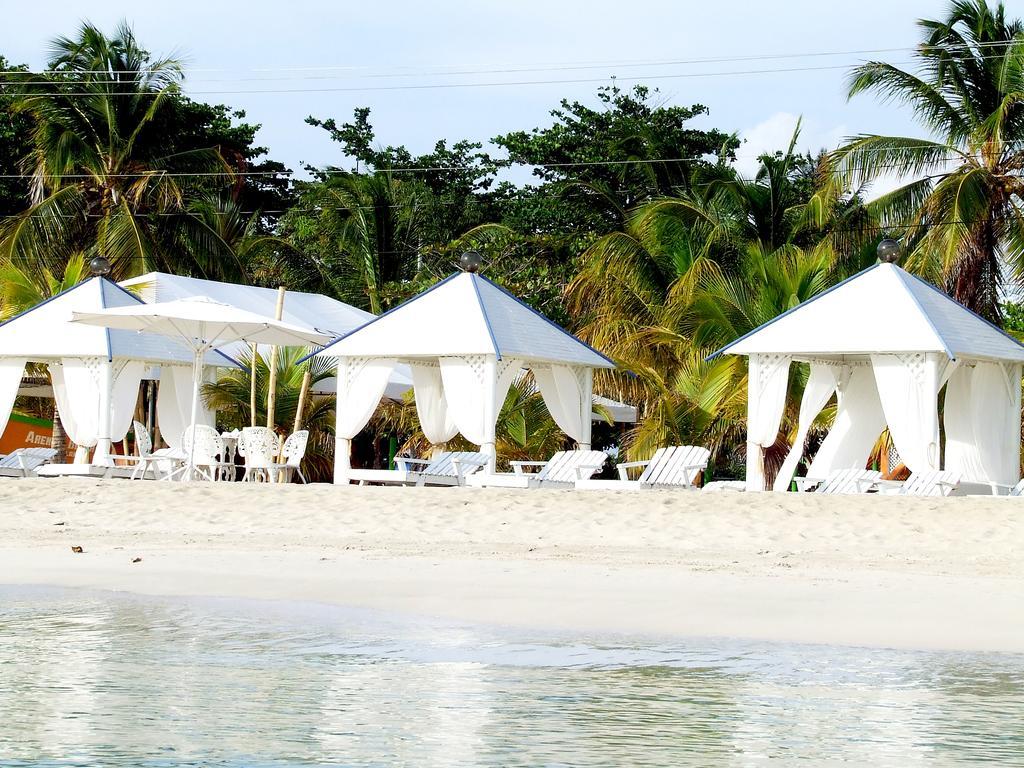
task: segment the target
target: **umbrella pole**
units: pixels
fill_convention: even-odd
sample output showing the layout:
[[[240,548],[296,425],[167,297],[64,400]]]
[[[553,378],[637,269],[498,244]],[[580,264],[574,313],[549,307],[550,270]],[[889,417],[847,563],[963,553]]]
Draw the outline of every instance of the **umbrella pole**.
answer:
[[[198,404],[201,382],[204,351],[202,347],[198,347],[195,351],[195,356],[193,366],[193,387],[190,426],[192,436],[190,441],[188,462],[183,480],[192,481],[195,467],[194,461],[198,408]]]

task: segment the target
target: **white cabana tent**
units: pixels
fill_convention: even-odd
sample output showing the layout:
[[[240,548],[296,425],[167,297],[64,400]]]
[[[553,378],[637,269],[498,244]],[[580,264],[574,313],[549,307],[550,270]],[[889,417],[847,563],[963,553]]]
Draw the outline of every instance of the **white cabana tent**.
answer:
[[[715,353],[745,355],[749,358],[747,462],[747,490],[764,490],[763,450],[776,442],[785,402],[791,361],[810,363],[810,373],[801,404],[796,439],[773,488],[786,490],[801,456],[804,441],[813,420],[836,392],[839,402],[834,422],[807,472],[810,477],[825,477],[832,469],[864,467],[879,436],[886,427],[903,463],[916,472],[945,468],[959,473],[967,483],[1012,487],[1020,477],[1021,381],[1024,346],[923,280],[890,263],[878,263],[751,332]],[[944,385],[945,466],[940,468],[941,456],[938,398]]]
[[[514,378],[525,366],[532,370],[546,404],[559,427],[584,448],[590,448],[593,368],[614,368],[611,361],[481,275],[461,271],[315,353],[338,359],[338,392],[335,483],[347,482],[351,439],[365,426],[381,399],[387,379],[396,364],[405,362],[411,368],[417,412],[425,435],[433,443],[443,443],[459,433],[491,455],[491,471],[495,460],[495,426],[499,409]]]
[[[0,324],[0,435],[6,426],[27,362],[47,363],[60,419],[71,440],[80,447],[75,462],[84,462],[89,448],[95,446],[96,463],[108,463],[111,443],[123,439],[131,425],[141,381],[148,366],[161,366],[161,384],[157,410],[166,436],[174,440],[188,422],[191,406],[192,352],[171,339],[72,323],[72,313],[143,304],[142,300],[104,277],[93,277]],[[232,367],[238,364],[219,352],[209,352],[204,361],[209,367]],[[205,411],[201,418],[208,423],[213,416]]]
[[[201,296],[267,317],[274,317],[278,298],[278,289],[222,282],[157,272],[152,272],[120,282],[122,286],[130,290],[147,303],[164,302]],[[324,295],[288,290],[283,307],[282,321],[293,325],[310,328],[334,338],[342,337],[376,317],[370,313]],[[391,374],[385,395],[399,401],[412,387],[411,375],[404,366],[400,366]],[[336,381],[331,378],[323,380],[312,389],[318,394],[333,394],[336,390]],[[246,346],[244,341],[220,347],[223,352],[234,357],[242,357]]]

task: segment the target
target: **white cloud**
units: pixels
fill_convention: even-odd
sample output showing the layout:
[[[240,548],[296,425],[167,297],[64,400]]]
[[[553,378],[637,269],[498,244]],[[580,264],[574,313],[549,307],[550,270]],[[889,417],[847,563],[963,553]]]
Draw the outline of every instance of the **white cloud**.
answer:
[[[778,112],[751,128],[740,131],[740,137],[743,142],[737,153],[736,167],[743,176],[754,176],[758,168],[758,157],[763,154],[778,151],[783,151],[787,148],[799,119],[798,115],[786,112]],[[807,151],[815,153],[822,149],[835,149],[849,132],[844,125],[828,128],[806,119],[802,122],[797,147],[798,151]]]

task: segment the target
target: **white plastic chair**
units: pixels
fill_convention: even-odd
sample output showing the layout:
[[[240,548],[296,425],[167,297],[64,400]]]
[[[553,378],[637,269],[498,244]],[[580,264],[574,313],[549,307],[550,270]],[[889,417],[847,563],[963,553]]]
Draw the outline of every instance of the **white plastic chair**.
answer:
[[[182,438],[182,452],[185,457],[185,467],[177,471],[178,474],[187,471],[188,463],[188,457],[192,456],[192,462],[198,475],[212,482],[217,480],[223,464],[221,458],[224,453],[223,442],[215,429],[205,425],[196,425],[193,429],[190,425],[185,431]]]
[[[274,480],[277,481],[277,474],[281,473],[285,482],[290,482],[293,472],[297,473],[303,483],[308,483],[301,469],[301,464],[307,447],[309,434],[308,430],[301,430],[292,434],[286,439],[282,451],[282,457],[286,461],[274,463]]]
[[[650,460],[619,463],[617,467],[619,480],[594,480],[588,478],[577,480],[575,484],[577,489],[628,489],[673,488],[694,489],[699,474],[706,470],[710,456],[709,449],[698,446],[670,446],[656,450]],[[642,472],[636,480],[629,480],[628,469],[644,467]]]
[[[511,461],[513,473],[486,474],[478,473],[466,477],[466,484],[475,487],[546,488],[573,488],[579,480],[588,479],[602,468],[607,458],[606,452],[590,450],[572,450],[557,452],[550,460],[538,462],[526,461]],[[525,467],[532,467],[538,470],[533,473],[523,472]]]
[[[276,470],[275,457],[278,445],[277,435],[270,429],[266,427],[247,427],[242,430],[242,435],[238,443],[238,452],[245,460],[242,482],[251,482],[272,481]]]

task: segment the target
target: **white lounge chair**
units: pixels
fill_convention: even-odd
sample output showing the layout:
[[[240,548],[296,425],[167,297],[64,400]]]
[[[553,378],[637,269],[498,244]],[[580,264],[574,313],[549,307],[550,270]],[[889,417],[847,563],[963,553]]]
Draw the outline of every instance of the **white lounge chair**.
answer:
[[[699,474],[706,470],[710,455],[710,450],[697,446],[672,446],[658,449],[649,460],[619,463],[617,467],[619,480],[604,480],[584,479],[576,481],[575,486],[579,489],[634,489],[657,488],[689,488],[694,487]],[[629,469],[643,467],[643,471],[636,480],[630,480],[628,474]]]
[[[899,495],[926,496],[948,496],[957,488],[961,480],[960,475],[954,472],[933,470],[932,471],[912,473],[896,492]]]
[[[364,485],[368,483],[378,483],[390,485],[445,485],[450,486],[465,485],[468,477],[488,464],[490,456],[481,452],[444,452],[432,459],[418,459],[403,457],[395,457],[396,469],[390,470],[368,469],[349,469],[349,480]]]
[[[25,478],[35,476],[37,469],[51,461],[57,454],[57,450],[49,448],[31,448],[18,448],[0,459],[0,477],[8,477]]]
[[[817,483],[812,492],[828,494],[855,494],[866,493],[874,487],[881,479],[881,472],[873,470],[847,468],[834,470],[824,479],[803,477],[795,479],[799,490],[803,491]]]
[[[541,488],[573,488],[579,480],[588,479],[602,468],[607,458],[606,452],[590,450],[559,451],[547,462],[517,461],[510,462],[513,468],[513,473],[488,474],[478,473],[467,478],[466,484],[475,487]],[[523,470],[527,467],[536,467],[537,471],[529,474]]]
[[[1024,496],[1024,479],[1021,479],[1018,483],[1009,490],[1008,496],[1017,497]]]

